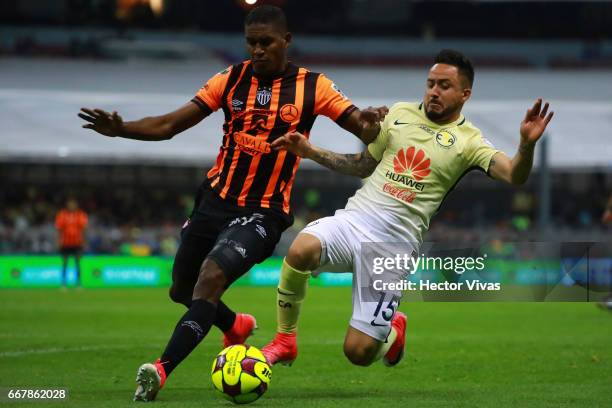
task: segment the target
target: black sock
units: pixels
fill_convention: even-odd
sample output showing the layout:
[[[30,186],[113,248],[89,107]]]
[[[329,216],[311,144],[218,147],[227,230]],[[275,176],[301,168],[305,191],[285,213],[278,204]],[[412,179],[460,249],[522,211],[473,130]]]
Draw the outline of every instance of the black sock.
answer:
[[[236,313],[231,310],[228,306],[221,301],[219,301],[217,308],[216,319],[215,317],[214,325],[220,329],[221,331],[225,332],[231,329],[235,321],[236,317]]]
[[[216,312],[216,306],[209,302],[201,299],[197,299],[192,301],[190,308],[180,320],[176,327],[172,336],[161,358],[166,374],[169,375],[195,348],[207,334],[215,318]]]

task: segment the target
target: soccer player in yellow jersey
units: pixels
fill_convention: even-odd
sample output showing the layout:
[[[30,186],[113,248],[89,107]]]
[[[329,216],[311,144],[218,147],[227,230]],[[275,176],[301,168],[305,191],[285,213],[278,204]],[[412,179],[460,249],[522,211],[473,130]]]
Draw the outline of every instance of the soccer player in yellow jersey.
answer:
[[[291,363],[297,356],[296,329],[300,308],[305,295],[309,276],[322,271],[353,271],[353,313],[344,342],[344,353],[353,364],[366,366],[381,358],[386,365],[396,365],[404,354],[406,315],[396,311],[400,300],[395,296],[375,302],[362,300],[357,283],[361,242],[413,243],[416,254],[432,217],[447,194],[468,170],[480,169],[495,179],[518,185],[526,181],[532,167],[535,144],[541,137],[553,115],[539,98],[529,110],[520,125],[520,140],[517,153],[511,158],[493,147],[482,135],[480,131],[461,114],[462,107],[471,97],[474,73],[471,62],[458,51],[443,50],[437,56],[428,74],[423,102],[400,102],[392,106],[384,120],[377,138],[360,154],[337,154],[312,145],[299,133],[290,133],[273,142],[273,148],[284,149],[342,173],[369,178],[344,207],[333,215],[310,223],[294,240],[283,263],[277,293],[277,336],[262,351],[270,363]]]

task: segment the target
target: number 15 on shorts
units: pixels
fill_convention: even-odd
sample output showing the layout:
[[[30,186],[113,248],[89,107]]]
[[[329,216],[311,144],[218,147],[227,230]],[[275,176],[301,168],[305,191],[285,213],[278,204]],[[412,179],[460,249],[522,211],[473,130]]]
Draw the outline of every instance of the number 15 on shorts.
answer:
[[[400,303],[400,297],[387,293],[381,292],[376,308],[373,313],[373,317],[370,323],[373,326],[389,326]]]

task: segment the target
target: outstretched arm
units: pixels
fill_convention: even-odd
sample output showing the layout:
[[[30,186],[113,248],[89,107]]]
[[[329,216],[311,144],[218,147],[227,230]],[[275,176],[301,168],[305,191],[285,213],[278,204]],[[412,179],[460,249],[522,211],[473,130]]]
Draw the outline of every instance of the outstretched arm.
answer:
[[[271,146],[275,150],[286,150],[301,157],[310,159],[332,170],[337,171],[343,174],[357,176],[363,178],[368,177],[374,170],[378,163],[371,155],[367,148],[362,152],[355,154],[340,154],[312,145],[305,136],[298,132],[288,133],[274,141]]]
[[[553,116],[554,112],[551,112],[547,115],[549,103],[545,103],[542,109],[542,99],[538,99],[534,104],[527,112],[521,124],[520,129],[521,138],[518,150],[514,157],[510,158],[503,153],[496,153],[491,160],[489,166],[488,173],[495,179],[518,185],[523,184],[527,181],[529,175],[532,168],[534,152],[536,143],[541,137]]]
[[[89,123],[87,123],[81,127],[91,129],[103,135],[111,137],[120,137],[139,140],[152,141],[166,140],[187,129],[194,126],[207,116],[194,102],[189,102],[176,110],[167,114],[151,117],[146,117],[139,120],[126,122],[118,115],[116,111],[110,113],[100,109],[95,109],[81,108],[81,112],[77,115]]]

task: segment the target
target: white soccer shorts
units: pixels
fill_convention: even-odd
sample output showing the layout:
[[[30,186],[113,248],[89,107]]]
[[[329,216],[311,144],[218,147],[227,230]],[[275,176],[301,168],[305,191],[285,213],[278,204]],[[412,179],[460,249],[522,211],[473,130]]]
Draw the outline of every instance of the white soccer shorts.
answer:
[[[418,243],[413,239],[409,239],[405,232],[399,234],[397,224],[391,224],[400,222],[389,214],[372,214],[357,210],[336,210],[335,215],[311,222],[301,232],[313,235],[321,241],[322,251],[319,267],[313,272],[313,276],[317,276],[322,272],[353,272],[352,291],[353,312],[350,322],[350,326],[382,342],[386,341],[391,328],[391,321],[399,305],[402,291],[380,291],[371,289],[373,280],[378,277],[362,256],[362,247],[371,248],[373,243],[400,243],[414,255],[418,252]],[[392,252],[386,252],[385,256],[393,256]],[[382,244],[383,253],[388,248]],[[398,278],[404,279],[405,274]]]

